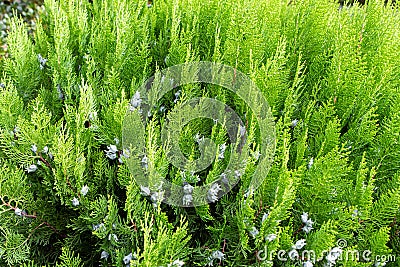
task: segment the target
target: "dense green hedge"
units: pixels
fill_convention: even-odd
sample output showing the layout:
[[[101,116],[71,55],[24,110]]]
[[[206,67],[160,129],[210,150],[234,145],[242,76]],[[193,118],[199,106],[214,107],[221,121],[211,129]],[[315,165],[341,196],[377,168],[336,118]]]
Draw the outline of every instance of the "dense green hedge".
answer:
[[[385,7],[382,1],[369,1],[369,5],[338,8],[336,1],[307,0],[298,1],[158,0],[149,5],[146,1],[80,0],[59,1],[45,0],[45,14],[38,22],[33,40],[28,34],[23,22],[13,17],[7,39],[10,56],[1,62],[0,115],[0,264],[11,266],[119,266],[313,266],[383,266],[375,256],[399,255],[400,155],[400,16],[396,7]],[[153,175],[159,175],[182,187],[191,177],[193,186],[219,178],[228,158],[215,155],[215,162],[204,171],[192,174],[183,173],[171,164],[160,142],[160,130],[189,98],[204,96],[224,101],[242,117],[248,133],[246,171],[234,189],[215,203],[193,208],[174,207],[155,201],[156,196],[137,184],[126,163],[128,158],[122,148],[122,124],[130,101],[141,84],[157,70],[181,63],[201,60],[224,63],[248,75],[259,87],[271,107],[276,129],[276,150],[273,164],[263,183],[255,192],[247,188],[258,160],[260,137],[256,117],[241,99],[221,87],[202,84],[187,85],[164,97],[152,111],[152,119],[146,130],[146,160],[133,156],[144,151],[131,151],[130,158]],[[200,154],[194,137],[198,133],[230,147],[225,128],[211,120],[201,119],[191,123],[180,132],[180,147],[191,165]],[[267,259],[256,258],[257,252],[267,249],[301,253],[305,250],[331,253],[314,262],[309,258],[281,261],[277,252]],[[371,251],[370,261],[337,258],[352,250]],[[398,266],[398,260],[386,266]]]

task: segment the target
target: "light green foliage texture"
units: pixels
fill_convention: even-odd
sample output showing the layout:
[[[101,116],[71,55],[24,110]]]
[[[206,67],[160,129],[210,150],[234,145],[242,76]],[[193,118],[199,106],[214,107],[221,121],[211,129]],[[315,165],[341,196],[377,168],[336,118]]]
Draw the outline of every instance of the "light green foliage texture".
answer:
[[[335,2],[316,0],[286,1],[234,0],[187,0],[177,1],[155,0],[149,8],[146,1],[78,0],[45,0],[45,12],[38,23],[34,38],[30,37],[21,21],[13,19],[8,40],[10,57],[0,63],[0,138],[0,265],[8,266],[125,266],[124,257],[132,253],[131,266],[171,266],[176,259],[185,262],[185,266],[206,266],[212,253],[218,250],[224,253],[224,261],[214,260],[214,266],[300,266],[306,259],[283,262],[274,257],[263,262],[256,258],[256,252],[262,249],[289,251],[297,239],[306,239],[305,249],[320,252],[334,248],[338,239],[348,240],[345,249],[370,250],[373,255],[400,254],[399,220],[400,190],[400,15],[397,7],[385,6],[382,1],[371,1],[367,6],[340,7]],[[160,141],[161,129],[171,112],[192,97],[214,97],[235,109],[245,122],[248,133],[248,164],[241,180],[231,192],[214,204],[193,208],[172,207],[161,203],[154,208],[149,198],[143,195],[127,165],[106,157],[107,145],[116,145],[121,152],[122,124],[129,101],[138,86],[158,69],[196,60],[219,62],[236,68],[250,77],[262,91],[272,110],[276,128],[276,151],[273,164],[262,185],[252,193],[247,191],[259,147],[258,125],[249,108],[236,96],[217,86],[195,84],[183,87],[176,105],[172,93],[162,99],[146,132],[145,144],[153,172],[181,185],[181,172],[169,163]],[[180,148],[191,161],[200,155],[193,136],[200,133],[220,144],[229,141],[223,127],[208,120],[197,120],[181,130]],[[198,174],[202,181],[211,181],[223,171],[224,160],[216,160],[209,170]],[[300,216],[306,211],[314,223],[310,233],[303,232]],[[375,263],[342,259],[336,266],[370,266]],[[48,60],[41,68],[37,54]],[[278,237],[270,242],[264,238],[273,233]],[[85,185],[90,188],[86,196],[80,192]],[[26,171],[33,163],[38,167],[34,172]],[[250,233],[254,226],[259,232],[254,238]],[[321,266],[327,261],[324,257],[314,265]],[[103,250],[110,255],[100,260]],[[72,205],[75,197],[80,205]],[[270,214],[263,222],[263,214]],[[392,262],[386,266],[398,266]]]

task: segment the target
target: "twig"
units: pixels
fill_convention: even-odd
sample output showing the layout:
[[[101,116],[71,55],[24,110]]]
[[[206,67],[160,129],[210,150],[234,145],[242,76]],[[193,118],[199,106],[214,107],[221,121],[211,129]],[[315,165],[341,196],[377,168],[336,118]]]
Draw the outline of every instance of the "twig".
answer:
[[[304,222],[296,231],[294,234],[294,237],[296,237],[296,236],[302,229],[305,225]]]
[[[233,77],[232,84],[233,86],[236,82],[236,68],[234,68],[234,76]]]
[[[257,220],[258,217],[261,213],[264,208],[268,206],[263,207],[265,206],[263,206],[262,198],[260,198],[260,203],[259,208],[255,217]]]
[[[48,161],[43,158],[40,152],[39,154],[40,159],[51,171],[52,168]]]
[[[132,220],[131,221],[132,226],[133,224],[134,230],[136,233],[137,231],[137,227],[136,223]]]
[[[26,213],[27,212],[21,212],[21,216],[24,217],[28,218],[37,219],[41,221],[41,224],[34,229],[33,230],[33,231],[37,230],[40,226],[45,225],[51,229],[57,234],[63,238],[67,237],[65,236],[67,235],[62,234],[52,225],[46,221],[43,220],[39,218],[35,215],[31,215]],[[14,207],[10,204],[4,201],[3,197],[0,197],[1,200],[3,205],[8,207],[15,212],[15,211],[17,208],[18,207]],[[31,231],[31,233],[28,237],[28,239],[29,239],[32,233]]]

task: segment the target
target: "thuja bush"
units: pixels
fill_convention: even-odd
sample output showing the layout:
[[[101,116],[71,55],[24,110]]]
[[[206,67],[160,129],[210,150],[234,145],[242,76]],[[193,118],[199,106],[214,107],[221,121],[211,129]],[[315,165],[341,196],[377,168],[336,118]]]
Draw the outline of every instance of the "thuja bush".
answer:
[[[393,255],[399,254],[400,156],[400,17],[396,6],[385,6],[383,1],[369,1],[367,5],[340,8],[335,1],[306,0],[298,1],[214,1],[210,0],[154,1],[69,0],[65,1],[45,0],[45,13],[38,22],[34,37],[30,36],[21,20],[13,17],[7,39],[10,56],[1,62],[0,107],[0,263],[9,266],[251,266],[397,266]],[[137,168],[149,172],[151,177],[162,177],[183,188],[188,195],[199,185],[216,181],[222,175],[229,159],[231,143],[223,123],[206,118],[193,120],[179,130],[179,147],[191,166],[199,156],[199,141],[211,138],[218,146],[212,164],[203,171],[191,172],[173,165],[161,141],[162,129],[187,102],[196,97],[216,98],[230,106],[242,119],[247,138],[244,147],[245,165],[238,184],[219,200],[220,183],[207,193],[211,204],[192,207],[171,206],[162,202],[163,195],[149,186],[137,184],[135,169],[129,168],[127,161],[134,158]],[[260,158],[268,152],[261,150],[260,126],[254,113],[240,97],[220,86],[200,83],[182,86],[167,94],[146,114],[139,112],[143,94],[137,88],[158,70],[193,61],[207,61],[225,64],[247,75],[257,86],[269,104],[275,129],[273,161],[259,188],[248,186]],[[124,150],[122,134],[124,119],[129,110],[148,117],[143,139],[144,151]],[[345,257],[354,251],[359,252],[359,257]],[[316,256],[304,255],[303,251],[314,251]]]

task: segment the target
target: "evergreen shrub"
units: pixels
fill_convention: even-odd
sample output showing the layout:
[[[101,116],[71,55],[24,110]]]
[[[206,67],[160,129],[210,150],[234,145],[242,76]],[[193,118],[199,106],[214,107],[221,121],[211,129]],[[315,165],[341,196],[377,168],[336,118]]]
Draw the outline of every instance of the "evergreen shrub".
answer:
[[[340,8],[336,1],[307,0],[293,1],[176,0],[172,1],[86,0],[45,0],[45,12],[37,23],[34,36],[29,35],[22,19],[12,18],[7,39],[9,56],[0,62],[0,265],[5,266],[303,266],[398,266],[399,261],[390,256],[400,255],[399,219],[400,191],[400,16],[396,6],[385,6],[384,1],[372,0],[365,5]],[[160,201],[160,196],[135,180],[136,174],[127,164],[130,158],[139,169],[148,171],[151,178],[161,177],[187,189],[217,180],[229,161],[231,142],[221,122],[201,117],[179,129],[178,145],[190,168],[200,155],[198,142],[202,137],[213,140],[219,147],[210,166],[199,172],[185,171],[173,165],[161,138],[164,125],[178,119],[173,117],[187,101],[197,97],[217,99],[235,110],[246,126],[245,166],[239,182],[228,194],[210,204],[193,207],[171,206]],[[254,113],[237,95],[217,85],[197,83],[182,86],[167,94],[152,108],[142,141],[146,151],[123,150],[123,123],[130,105],[140,106],[141,96],[136,89],[158,70],[195,60],[223,63],[247,75],[257,86],[269,104],[275,127],[275,151],[272,164],[261,185],[255,191],[249,185],[260,156],[266,156],[260,145],[260,126]],[[359,250],[359,259],[343,255]],[[304,256],[304,251],[315,251],[316,257]],[[294,257],[285,261],[281,259],[283,252]]]

